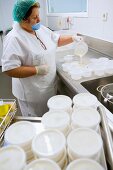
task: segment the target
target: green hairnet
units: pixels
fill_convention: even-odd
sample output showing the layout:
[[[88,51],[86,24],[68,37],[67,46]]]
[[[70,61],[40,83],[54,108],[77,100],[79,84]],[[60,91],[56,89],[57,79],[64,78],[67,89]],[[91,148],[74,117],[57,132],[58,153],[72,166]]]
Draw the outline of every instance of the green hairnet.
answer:
[[[17,0],[14,6],[13,11],[13,15],[14,21],[20,22],[24,17],[31,6],[32,6],[36,3],[38,2],[35,0]]]

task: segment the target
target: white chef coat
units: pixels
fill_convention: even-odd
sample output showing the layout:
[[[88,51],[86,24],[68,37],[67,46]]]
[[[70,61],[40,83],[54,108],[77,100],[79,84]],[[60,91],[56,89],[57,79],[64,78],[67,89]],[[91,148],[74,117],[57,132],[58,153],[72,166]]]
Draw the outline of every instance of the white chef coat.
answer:
[[[35,35],[29,33],[22,29],[18,23],[16,23],[13,28],[5,38],[3,47],[2,66],[2,70],[3,72],[9,70],[22,66],[38,66],[43,64],[47,64],[49,67],[49,73],[46,75],[35,75],[30,77],[24,78],[12,78],[12,89],[14,96],[23,101],[33,102],[37,102],[40,101],[40,96],[49,94],[54,88],[56,79],[56,67],[55,54],[58,41],[59,37],[59,35],[52,32],[52,31],[45,27],[41,25],[40,29],[36,31],[37,36],[38,36],[45,45],[47,48],[47,50],[44,50],[40,42],[36,37]]]

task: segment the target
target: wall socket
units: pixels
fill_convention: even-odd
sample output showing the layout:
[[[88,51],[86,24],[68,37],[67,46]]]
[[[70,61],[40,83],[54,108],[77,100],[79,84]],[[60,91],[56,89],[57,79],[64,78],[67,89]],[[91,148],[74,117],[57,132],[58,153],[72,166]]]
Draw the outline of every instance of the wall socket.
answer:
[[[105,21],[106,22],[108,18],[108,13],[106,12],[102,14],[102,21]]]

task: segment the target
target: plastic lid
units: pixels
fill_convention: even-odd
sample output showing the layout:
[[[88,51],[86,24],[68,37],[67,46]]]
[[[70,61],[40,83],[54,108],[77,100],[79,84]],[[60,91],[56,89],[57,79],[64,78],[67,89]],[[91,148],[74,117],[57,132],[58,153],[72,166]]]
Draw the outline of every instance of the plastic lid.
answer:
[[[52,111],[45,113],[42,117],[42,123],[45,127],[50,128],[64,128],[69,125],[70,121],[70,118],[68,113],[66,112],[60,111],[56,112],[58,111],[53,112]]]
[[[86,93],[80,93],[76,95],[75,95],[73,99],[73,104],[74,102],[75,106],[81,106],[85,107],[90,106],[95,106],[97,102],[97,100],[96,96],[92,95],[94,94]]]
[[[57,164],[57,163],[51,160],[46,158],[42,158],[42,159],[35,160],[28,164],[24,169],[25,170],[32,170],[30,169],[35,170],[61,170],[61,169]]]
[[[6,130],[5,137],[6,142],[8,142],[10,144],[25,145],[29,143],[27,142],[31,142],[31,141],[36,134],[36,130],[34,126],[31,122],[25,121],[21,121],[17,122],[13,124]]]
[[[8,147],[4,147],[0,149],[0,169],[3,170],[9,170],[7,169],[16,170],[22,170],[25,165],[26,161],[26,157],[25,153],[20,147],[16,146],[6,146]]]
[[[79,109],[75,111],[72,115],[72,121],[74,125],[78,125],[80,127],[92,127],[97,126],[100,122],[100,116],[97,110],[92,108],[86,108],[82,109]]]
[[[99,153],[102,147],[102,140],[100,136],[93,130],[86,128],[79,128],[76,130],[71,131],[69,135],[68,134],[67,143],[70,151],[74,151],[72,152],[79,157],[87,157],[94,156],[94,155]]]
[[[70,97],[63,95],[57,95],[52,97],[48,100],[47,104],[50,109],[61,109],[70,108],[72,104],[72,101]]]
[[[67,170],[76,170],[74,169],[81,170],[104,170],[104,168],[97,162],[90,159],[77,159],[79,160],[74,160],[74,161],[70,163],[66,169]]]
[[[61,153],[64,150],[66,141],[65,137],[60,131],[54,130],[46,130],[36,136],[33,140],[32,145],[33,152],[36,153],[37,156],[42,157],[46,157],[51,158],[56,157],[56,155]]]

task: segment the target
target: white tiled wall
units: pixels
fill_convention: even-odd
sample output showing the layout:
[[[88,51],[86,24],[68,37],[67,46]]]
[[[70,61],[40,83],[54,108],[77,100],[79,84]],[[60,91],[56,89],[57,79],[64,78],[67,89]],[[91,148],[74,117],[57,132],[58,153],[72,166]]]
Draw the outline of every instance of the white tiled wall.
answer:
[[[74,24],[73,29],[75,29],[75,31],[89,36],[97,38],[111,42],[113,42],[113,0],[89,0],[89,5],[88,3],[89,10],[88,17],[86,18],[74,18]],[[51,29],[55,29],[55,25],[56,27],[57,30],[57,24],[56,26],[55,23],[57,23],[57,18],[51,19],[51,17],[48,17],[48,23],[50,27],[52,26],[53,28]],[[104,13],[108,13],[108,16],[107,21],[103,21],[103,19],[102,17]],[[53,23],[54,22],[54,25]]]

